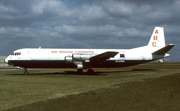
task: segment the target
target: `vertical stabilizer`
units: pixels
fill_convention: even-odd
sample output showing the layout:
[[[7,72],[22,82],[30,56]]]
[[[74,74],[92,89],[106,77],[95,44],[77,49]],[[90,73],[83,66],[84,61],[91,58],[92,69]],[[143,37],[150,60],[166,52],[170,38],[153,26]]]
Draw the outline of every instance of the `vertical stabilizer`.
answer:
[[[155,28],[151,36],[150,40],[148,44],[148,47],[152,52],[160,49],[161,48],[165,47],[165,42],[164,31],[163,27],[155,27]]]

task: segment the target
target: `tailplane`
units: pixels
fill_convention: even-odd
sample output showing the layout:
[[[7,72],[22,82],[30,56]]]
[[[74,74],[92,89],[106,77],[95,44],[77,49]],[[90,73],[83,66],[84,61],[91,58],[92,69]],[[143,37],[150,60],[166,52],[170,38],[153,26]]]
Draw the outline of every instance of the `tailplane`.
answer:
[[[170,44],[152,53],[154,55],[164,55],[175,46],[174,44]]]

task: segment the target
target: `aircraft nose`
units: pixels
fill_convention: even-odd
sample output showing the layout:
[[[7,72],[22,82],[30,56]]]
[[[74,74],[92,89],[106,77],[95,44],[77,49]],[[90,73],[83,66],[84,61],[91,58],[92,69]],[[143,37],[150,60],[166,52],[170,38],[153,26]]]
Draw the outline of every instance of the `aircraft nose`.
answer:
[[[6,63],[8,63],[8,57],[3,61]]]

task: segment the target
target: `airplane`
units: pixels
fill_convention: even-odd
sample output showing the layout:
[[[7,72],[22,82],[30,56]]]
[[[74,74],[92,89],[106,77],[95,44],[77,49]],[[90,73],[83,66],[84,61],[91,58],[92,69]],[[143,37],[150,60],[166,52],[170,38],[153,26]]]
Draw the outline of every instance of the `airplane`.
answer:
[[[82,73],[84,69],[88,69],[86,73],[94,73],[94,70],[91,68],[114,68],[130,66],[145,63],[156,60],[162,60],[162,58],[170,56],[171,55],[166,53],[176,45],[173,44],[165,45],[164,27],[155,27],[153,32],[150,38],[149,43],[145,46],[138,47],[129,49],[62,49],[40,48],[42,47],[36,48],[25,48],[16,50],[4,60],[5,62],[6,63],[10,65],[15,66],[24,70],[24,74],[29,74],[27,68],[77,68],[77,73]]]

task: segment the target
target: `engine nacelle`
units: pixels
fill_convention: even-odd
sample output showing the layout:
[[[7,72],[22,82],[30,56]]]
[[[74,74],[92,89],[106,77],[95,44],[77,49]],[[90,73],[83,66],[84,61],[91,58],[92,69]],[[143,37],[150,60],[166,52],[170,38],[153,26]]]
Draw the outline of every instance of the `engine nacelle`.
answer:
[[[65,56],[65,61],[71,63],[73,62],[73,60],[72,56]]]
[[[91,56],[92,57],[94,55],[81,54],[73,54],[72,57],[74,60],[80,61],[89,60]]]

